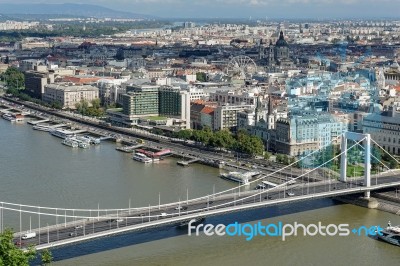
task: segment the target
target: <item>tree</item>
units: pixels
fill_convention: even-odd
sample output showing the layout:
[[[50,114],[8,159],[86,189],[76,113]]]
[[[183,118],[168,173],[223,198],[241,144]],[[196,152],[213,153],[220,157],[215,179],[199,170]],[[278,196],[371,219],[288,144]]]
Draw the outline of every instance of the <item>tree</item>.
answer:
[[[289,163],[289,159],[287,155],[285,154],[284,153],[282,163],[286,165],[290,164]]]
[[[80,102],[75,104],[75,106],[77,110],[77,112],[83,115],[85,115],[87,112],[89,105],[87,101],[85,100],[81,100]]]
[[[91,102],[93,108],[98,109],[101,107],[101,103],[99,98],[95,98],[97,99],[93,99]]]
[[[283,155],[281,154],[277,154],[276,156],[276,160],[278,163],[282,163],[283,161]]]
[[[13,242],[13,233],[11,229],[7,229],[2,233],[0,235],[0,266],[29,266],[29,262],[35,258],[36,252],[32,246],[28,247],[27,252],[17,247]]]
[[[41,254],[41,257],[42,265],[47,265],[51,263],[53,259],[52,253],[48,249],[44,249]]]
[[[269,160],[271,156],[271,153],[269,152],[265,152],[264,157],[265,160]]]
[[[254,155],[263,154],[264,150],[264,145],[262,141],[259,137],[255,136],[251,136],[244,131],[240,130],[237,135],[236,137],[237,141],[235,146],[238,151],[252,155]]]
[[[221,148],[230,148],[234,146],[235,140],[231,133],[227,130],[221,130],[212,135],[212,140],[213,146],[215,146]]]
[[[187,129],[183,129],[185,130],[180,130],[177,134],[177,136],[178,138],[187,140],[191,138],[192,134],[192,131]]]
[[[389,165],[390,169],[396,169],[398,167],[398,163],[393,159],[392,158],[389,162]]]
[[[214,133],[212,131],[209,127],[205,127],[201,130],[197,130],[193,131],[193,134],[192,139],[198,142],[200,142],[204,144],[205,146],[209,145],[214,146],[212,141]]]
[[[207,77],[206,73],[202,72],[197,72],[196,75],[196,80],[200,82],[206,82],[207,78]]]
[[[25,80],[24,75],[21,71],[14,67],[9,67],[2,75],[2,80],[3,80],[7,83],[7,87],[11,89],[15,89],[24,88],[24,86]]]
[[[61,110],[63,106],[62,105],[59,101],[56,101],[52,103],[51,106],[52,108]]]

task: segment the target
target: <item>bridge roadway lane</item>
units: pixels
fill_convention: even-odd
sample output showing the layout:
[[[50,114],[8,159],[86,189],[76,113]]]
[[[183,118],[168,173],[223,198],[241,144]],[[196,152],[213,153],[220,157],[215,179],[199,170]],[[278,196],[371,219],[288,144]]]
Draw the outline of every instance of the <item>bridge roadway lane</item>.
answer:
[[[322,182],[306,184],[298,184],[290,186],[286,188],[272,189],[272,191],[252,191],[242,192],[239,197],[239,193],[222,196],[213,200],[212,196],[206,201],[190,203],[186,206],[186,201],[165,207],[158,210],[158,206],[153,206],[149,216],[158,216],[156,217],[151,217],[150,221],[184,215],[191,211],[198,213],[208,209],[217,209],[258,202],[263,201],[271,201],[271,203],[276,200],[290,197],[294,198],[297,196],[316,194],[323,192],[334,191],[339,191],[348,188],[362,187],[361,180],[343,183],[338,181],[330,182]],[[118,215],[124,220],[121,222],[116,222],[116,217],[111,221],[104,217],[97,221],[97,216],[92,220],[82,220],[76,221],[71,227],[71,223],[65,228],[63,223],[59,224],[59,228],[49,230],[41,229],[40,238],[38,234],[34,239],[22,240],[18,237],[14,238],[14,242],[22,241],[22,248],[31,244],[36,245],[68,239],[75,237],[106,231],[112,229],[141,224],[145,223],[149,221],[148,210],[143,210],[145,211],[132,213],[126,216]],[[388,176],[371,179],[373,185],[378,184],[382,184],[400,181],[400,176]],[[176,209],[179,206],[186,208],[180,212]],[[81,225],[81,228],[75,229],[75,225]],[[163,213],[168,213],[166,217],[161,216]],[[234,203],[231,202],[235,199],[240,201]],[[70,233],[77,233],[71,237]],[[261,195],[253,195],[256,193],[261,193]],[[289,197],[289,193],[293,193],[293,195]],[[130,219],[126,217],[137,217]],[[228,204],[223,206],[217,205]],[[279,200],[275,203],[279,204]]]

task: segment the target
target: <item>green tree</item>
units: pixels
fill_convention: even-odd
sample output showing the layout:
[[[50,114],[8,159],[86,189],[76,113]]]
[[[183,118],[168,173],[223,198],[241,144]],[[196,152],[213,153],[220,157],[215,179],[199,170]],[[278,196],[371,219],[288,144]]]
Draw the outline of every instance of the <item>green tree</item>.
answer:
[[[282,163],[286,165],[290,164],[289,163],[289,159],[287,155],[285,154],[284,153]]]
[[[235,140],[231,133],[227,130],[220,130],[213,134],[212,139],[213,146],[215,146],[221,148],[231,148],[235,144]]]
[[[269,160],[271,157],[271,153],[269,152],[265,152],[264,157],[265,160]]]
[[[2,233],[0,235],[0,266],[29,266],[29,262],[35,258],[36,252],[32,246],[28,247],[27,252],[17,247],[13,242],[13,233],[11,229],[7,229]]]
[[[263,154],[264,150],[264,145],[262,141],[259,137],[255,136],[250,136],[247,132],[243,131],[239,131],[237,135],[236,149],[241,152],[246,153],[252,155],[259,155]]]
[[[183,129],[185,130],[180,130],[177,134],[177,136],[178,138],[187,140],[191,138],[192,134],[192,131],[187,129]]]
[[[3,80],[7,83],[7,87],[11,89],[17,89],[24,88],[24,84],[25,80],[24,75],[21,71],[14,67],[9,67],[2,75],[2,80]]]
[[[99,98],[95,98],[97,99],[93,99],[91,102],[93,108],[98,109],[101,107],[101,103]]]
[[[52,103],[51,106],[52,108],[61,110],[63,106],[62,105],[59,101],[56,101]]]
[[[205,127],[201,130],[195,130],[193,133],[192,139],[198,142],[200,142],[207,146],[208,145],[214,146],[211,140],[213,139],[213,135],[214,135],[213,131],[208,127]]]
[[[283,155],[281,154],[277,154],[276,156],[276,160],[278,163],[282,163],[283,161]]]
[[[389,162],[389,165],[390,169],[396,169],[398,167],[398,163],[393,159],[392,158]]]
[[[75,106],[77,110],[77,112],[83,115],[86,115],[88,111],[89,105],[89,103],[85,100],[81,100],[80,102],[75,104]]]
[[[48,249],[44,249],[41,253],[41,257],[42,265],[47,265],[51,263],[53,259],[52,253]]]
[[[200,82],[206,82],[207,78],[207,77],[206,73],[202,72],[197,72],[196,75],[196,80]]]

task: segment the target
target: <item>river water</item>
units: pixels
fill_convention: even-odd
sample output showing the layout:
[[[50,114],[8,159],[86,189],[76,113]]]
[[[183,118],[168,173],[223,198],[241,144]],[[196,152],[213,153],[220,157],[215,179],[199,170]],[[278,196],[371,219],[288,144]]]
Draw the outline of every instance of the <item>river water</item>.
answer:
[[[176,165],[176,160],[171,158],[154,164],[146,165],[133,161],[131,155],[115,151],[115,144],[105,142],[100,145],[86,150],[80,149],[72,149],[61,144],[61,140],[47,133],[33,130],[26,124],[12,124],[0,118],[0,201],[55,207],[76,208],[127,208],[130,201],[132,207],[158,203],[161,194],[161,203],[185,199],[189,191],[189,198],[206,195],[235,185],[218,177],[219,170],[201,165],[195,165],[184,168]],[[302,236],[290,237],[285,242],[276,237],[256,237],[250,241],[246,241],[245,237],[187,236],[187,232],[170,227],[158,230],[103,239],[96,242],[73,246],[52,252],[58,261],[54,265],[231,265],[355,265],[398,264],[400,257],[400,248],[363,236],[352,235],[344,237]],[[289,223],[315,224],[320,221],[324,224],[333,224],[346,223],[353,227],[361,226],[384,225],[390,220],[395,224],[400,224],[399,216],[345,204],[340,204],[327,199],[296,204],[271,207],[218,217],[208,218],[205,222],[214,224],[236,222],[243,222],[255,223],[261,220],[263,224],[280,222]],[[5,212],[4,224],[18,229],[18,216]],[[27,230],[30,219],[34,228],[37,219],[24,215],[22,229]]]

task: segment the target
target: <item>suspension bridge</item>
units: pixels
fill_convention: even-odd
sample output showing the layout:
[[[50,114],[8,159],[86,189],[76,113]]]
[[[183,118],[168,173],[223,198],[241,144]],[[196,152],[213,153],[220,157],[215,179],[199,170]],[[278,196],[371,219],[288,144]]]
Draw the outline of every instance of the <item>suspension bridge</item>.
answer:
[[[400,186],[400,172],[392,169],[371,153],[371,146],[379,148],[399,164],[398,160],[381,147],[367,134],[362,134],[347,132],[342,135],[341,152],[317,166],[308,168],[301,174],[271,188],[255,190],[246,189],[247,185],[243,185],[233,188],[201,197],[164,204],[152,205],[136,208],[104,209],[73,209],[28,205],[5,202],[0,202],[0,230],[4,231],[7,226],[4,222],[6,216],[12,214],[19,217],[19,227],[14,235],[14,240],[22,249],[31,244],[38,250],[63,246],[107,236],[169,225],[183,225],[192,219],[201,219],[212,216],[281,204],[288,204],[300,201],[354,194],[363,194],[365,198],[369,199],[371,191],[385,189]],[[364,156],[364,177],[352,178],[347,177],[348,152],[355,147],[362,147]],[[333,178],[329,175],[324,175],[322,180],[318,181],[310,178],[310,174],[324,168],[333,161],[338,161],[340,156],[340,178]],[[314,160],[316,155],[319,151],[315,151],[295,162],[272,173],[263,175],[251,182],[255,184],[266,181],[268,177],[276,174],[305,160]],[[380,163],[387,171],[371,176],[371,158]],[[22,236],[28,232],[33,233],[34,237],[24,240]],[[38,226],[32,229],[32,218]],[[348,145],[348,140],[352,141],[353,145]]]

